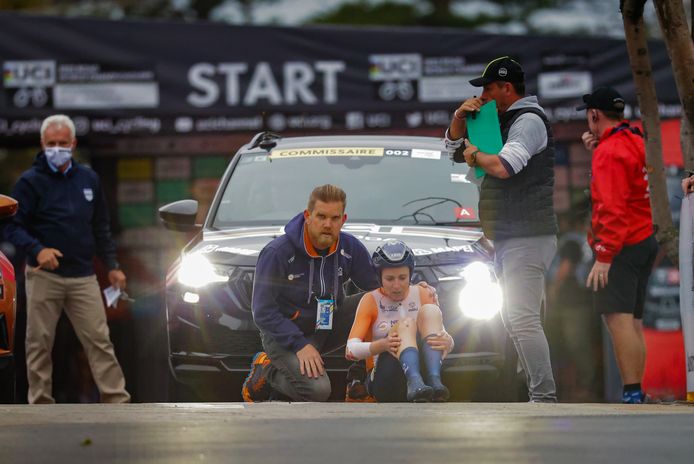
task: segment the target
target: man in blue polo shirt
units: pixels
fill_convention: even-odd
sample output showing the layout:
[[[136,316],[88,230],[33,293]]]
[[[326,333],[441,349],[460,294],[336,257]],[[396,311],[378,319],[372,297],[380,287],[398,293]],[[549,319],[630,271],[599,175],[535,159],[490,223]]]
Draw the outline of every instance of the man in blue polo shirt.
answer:
[[[6,238],[27,255],[26,278],[27,312],[26,354],[29,389],[28,398],[30,403],[55,403],[52,393],[52,363],[51,354],[55,337],[55,327],[64,309],[86,353],[102,402],[129,402],[130,396],[125,389],[125,380],[111,343],[103,304],[92,261],[94,254],[98,255],[109,270],[108,278],[112,285],[125,289],[126,277],[118,267],[115,244],[111,237],[108,210],[98,177],[96,172],[72,160],[72,152],[76,146],[75,127],[69,116],[53,115],[44,120],[41,127],[41,152],[36,156],[33,166],[21,175],[11,194],[19,203],[19,209],[12,222],[5,229]]]

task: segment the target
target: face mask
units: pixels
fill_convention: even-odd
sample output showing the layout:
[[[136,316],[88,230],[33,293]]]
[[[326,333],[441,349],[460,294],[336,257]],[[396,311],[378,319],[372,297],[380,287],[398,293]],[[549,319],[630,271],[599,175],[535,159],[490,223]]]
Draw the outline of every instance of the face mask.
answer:
[[[56,147],[48,147],[43,150],[49,163],[58,168],[63,166],[71,159],[72,155],[72,148]]]

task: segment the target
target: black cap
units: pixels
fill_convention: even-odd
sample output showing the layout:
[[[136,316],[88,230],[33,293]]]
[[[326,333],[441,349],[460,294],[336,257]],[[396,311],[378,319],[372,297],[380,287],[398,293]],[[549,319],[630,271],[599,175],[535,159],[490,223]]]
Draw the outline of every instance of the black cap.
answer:
[[[524,73],[520,64],[507,56],[494,59],[486,66],[482,76],[468,81],[472,86],[481,87],[490,83],[500,81],[515,83],[520,83],[524,82]]]
[[[576,110],[593,109],[597,109],[605,111],[619,112],[620,113],[624,111],[625,103],[620,93],[610,87],[605,86],[596,88],[592,93],[583,95],[582,99],[584,104],[576,107]]]

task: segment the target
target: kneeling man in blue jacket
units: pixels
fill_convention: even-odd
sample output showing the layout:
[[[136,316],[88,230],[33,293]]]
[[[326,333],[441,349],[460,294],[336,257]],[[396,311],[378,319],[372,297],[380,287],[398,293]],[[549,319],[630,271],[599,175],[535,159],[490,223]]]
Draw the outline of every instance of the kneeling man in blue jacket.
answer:
[[[252,297],[252,311],[255,323],[259,329],[265,351],[254,356],[250,374],[243,385],[242,394],[245,401],[255,402],[284,397],[294,401],[326,401],[332,392],[321,354],[331,352],[345,345],[361,295],[344,296],[343,283],[350,279],[362,290],[372,290],[380,286],[367,249],[353,236],[340,230],[346,220],[346,193],[335,185],[324,185],[314,189],[309,198],[307,209],[293,218],[285,227],[285,235],[276,238],[263,248],[258,258]]]

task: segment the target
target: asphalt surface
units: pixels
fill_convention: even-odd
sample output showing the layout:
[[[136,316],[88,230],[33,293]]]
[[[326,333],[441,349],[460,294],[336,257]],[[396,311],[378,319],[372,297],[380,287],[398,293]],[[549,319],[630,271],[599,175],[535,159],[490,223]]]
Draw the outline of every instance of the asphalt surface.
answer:
[[[214,462],[331,464],[369,462],[468,463],[694,463],[694,407],[689,405],[532,404],[508,403],[402,404],[286,403],[274,402],[248,405],[233,403],[184,403],[172,404],[0,406],[0,463],[160,462],[183,463]]]

